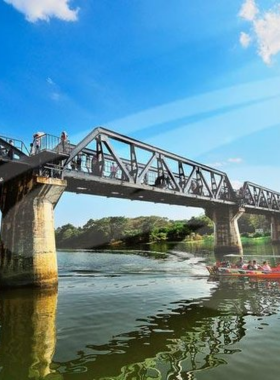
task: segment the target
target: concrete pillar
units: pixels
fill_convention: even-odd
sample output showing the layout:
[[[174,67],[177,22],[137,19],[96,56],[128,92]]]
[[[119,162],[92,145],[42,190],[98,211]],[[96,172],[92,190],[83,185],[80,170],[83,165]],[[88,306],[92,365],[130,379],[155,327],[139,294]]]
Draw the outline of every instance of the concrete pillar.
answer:
[[[54,214],[53,210],[64,190],[66,186],[66,181],[57,179],[34,176],[30,172],[13,179],[2,186],[0,206],[2,213],[1,236],[0,279],[0,287],[11,287],[34,286],[44,287],[57,285],[58,278],[54,228]]]
[[[48,378],[63,379],[55,371],[51,366],[56,344],[56,323],[57,289],[18,289],[16,290],[2,292],[0,295],[0,313],[1,335],[0,355],[1,359],[1,378],[10,379],[43,379]]]
[[[271,237],[272,243],[280,243],[280,216],[271,215]]]
[[[213,220],[214,224],[214,253],[235,253],[242,254],[243,250],[239,231],[238,224],[238,220],[240,216],[244,213],[245,209],[240,207],[240,208],[229,206],[223,205],[225,206],[217,206],[213,208],[206,210],[206,214]]]

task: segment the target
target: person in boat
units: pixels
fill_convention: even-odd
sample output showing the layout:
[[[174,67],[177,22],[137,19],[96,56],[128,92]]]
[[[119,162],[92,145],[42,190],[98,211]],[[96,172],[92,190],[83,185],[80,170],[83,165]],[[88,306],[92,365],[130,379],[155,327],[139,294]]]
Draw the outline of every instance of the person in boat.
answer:
[[[264,261],[261,267],[262,270],[265,271],[271,271],[271,267],[270,266],[267,262],[268,261]]]
[[[254,270],[258,270],[259,269],[259,265],[258,265],[256,260],[253,260],[253,261],[252,265]]]
[[[254,269],[253,264],[251,260],[249,260],[246,268],[248,270],[253,270]]]
[[[241,256],[237,262],[236,262],[235,266],[238,268],[242,268],[244,264],[243,258]]]

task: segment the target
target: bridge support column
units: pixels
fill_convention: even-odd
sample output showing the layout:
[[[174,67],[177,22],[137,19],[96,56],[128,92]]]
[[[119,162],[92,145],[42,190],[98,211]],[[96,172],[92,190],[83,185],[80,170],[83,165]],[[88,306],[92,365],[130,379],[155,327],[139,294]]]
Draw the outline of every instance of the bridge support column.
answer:
[[[213,220],[214,224],[214,253],[237,253],[241,254],[243,251],[238,225],[238,220],[240,216],[244,213],[245,209],[229,206],[217,206],[217,207],[206,210],[206,214]]]
[[[58,281],[57,265],[54,228],[54,215],[53,210],[64,190],[66,186],[66,181],[58,179],[40,177],[34,176],[29,173],[25,174],[6,183],[2,187],[0,206],[2,213],[1,236],[0,273],[0,287],[17,287],[28,286],[49,287],[56,286]]]
[[[280,243],[280,218],[276,216],[273,215],[271,218],[271,237],[272,243]]]

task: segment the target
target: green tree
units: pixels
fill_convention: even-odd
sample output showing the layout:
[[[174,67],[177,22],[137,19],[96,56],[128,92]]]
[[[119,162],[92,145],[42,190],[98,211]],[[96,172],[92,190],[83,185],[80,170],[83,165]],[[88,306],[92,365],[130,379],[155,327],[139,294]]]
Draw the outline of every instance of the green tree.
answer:
[[[203,214],[201,215],[196,217],[192,217],[187,223],[187,225],[189,228],[191,232],[199,233],[201,235],[208,234],[212,234],[214,230],[214,226],[213,222],[210,218]]]

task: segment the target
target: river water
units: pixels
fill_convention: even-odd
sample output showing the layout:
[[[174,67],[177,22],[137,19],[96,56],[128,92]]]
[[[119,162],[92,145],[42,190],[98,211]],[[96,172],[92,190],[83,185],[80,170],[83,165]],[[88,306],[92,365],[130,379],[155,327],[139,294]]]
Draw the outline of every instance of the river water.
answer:
[[[83,380],[116,379],[123,380],[154,379],[241,380],[245,379],[274,380],[279,377],[280,331],[280,285],[279,281],[228,280],[220,281],[209,279],[205,266],[217,260],[209,247],[179,244],[151,247],[147,250],[58,252],[59,274],[59,291],[20,290],[0,293],[0,380],[48,379]],[[267,245],[245,246],[245,258],[267,259],[271,264],[280,261],[279,247]],[[236,257],[229,256],[229,260],[235,261]]]

